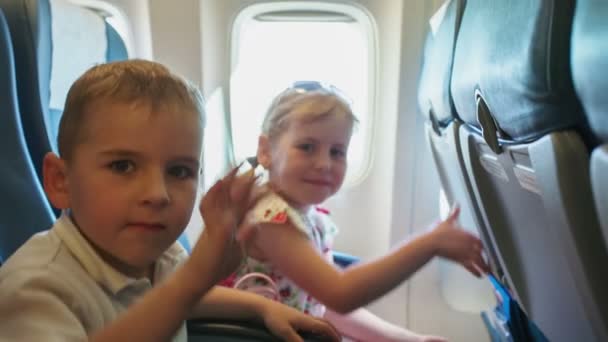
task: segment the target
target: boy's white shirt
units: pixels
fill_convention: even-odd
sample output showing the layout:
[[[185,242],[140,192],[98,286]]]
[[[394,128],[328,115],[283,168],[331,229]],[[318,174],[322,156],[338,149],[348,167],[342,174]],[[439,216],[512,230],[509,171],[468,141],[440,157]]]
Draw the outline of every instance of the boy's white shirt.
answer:
[[[90,333],[103,327],[113,320],[135,300],[153,286],[147,278],[137,279],[130,278],[119,272],[104,261],[78,230],[67,215],[63,214],[55,223],[52,229],[35,235],[26,242],[0,269],[0,340],[47,341],[86,341]],[[176,242],[157,260],[154,275],[154,283],[161,281],[174,271],[187,257],[185,250]],[[172,341],[187,341],[187,331],[183,323]]]

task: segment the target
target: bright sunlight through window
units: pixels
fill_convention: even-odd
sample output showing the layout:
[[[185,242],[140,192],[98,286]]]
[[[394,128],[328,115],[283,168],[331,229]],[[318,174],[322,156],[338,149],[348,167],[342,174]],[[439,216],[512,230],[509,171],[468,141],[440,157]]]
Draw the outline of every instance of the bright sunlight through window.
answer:
[[[263,117],[273,97],[297,80],[316,80],[330,83],[344,91],[353,102],[354,111],[359,121],[352,138],[348,153],[349,165],[345,185],[360,181],[365,175],[369,163],[373,102],[373,37],[371,25],[367,16],[350,6],[346,12],[330,8],[331,12],[309,11],[304,7],[287,10],[276,11],[276,2],[274,6],[270,12],[267,5],[265,11],[244,10],[235,22],[233,36],[231,94],[230,98],[232,134],[235,159],[239,161],[255,155]],[[299,5],[306,6],[306,2]]]

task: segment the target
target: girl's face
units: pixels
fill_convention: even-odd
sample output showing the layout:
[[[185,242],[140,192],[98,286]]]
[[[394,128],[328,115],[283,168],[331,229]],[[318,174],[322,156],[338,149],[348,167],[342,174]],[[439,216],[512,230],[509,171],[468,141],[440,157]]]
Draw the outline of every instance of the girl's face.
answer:
[[[312,121],[294,119],[289,122],[286,130],[270,140],[265,136],[261,136],[258,157],[260,162],[269,172],[269,181],[274,190],[280,194],[295,207],[304,209],[311,205],[319,204],[337,192],[343,183],[347,164],[346,156],[354,123],[346,115],[336,114],[331,114]]]

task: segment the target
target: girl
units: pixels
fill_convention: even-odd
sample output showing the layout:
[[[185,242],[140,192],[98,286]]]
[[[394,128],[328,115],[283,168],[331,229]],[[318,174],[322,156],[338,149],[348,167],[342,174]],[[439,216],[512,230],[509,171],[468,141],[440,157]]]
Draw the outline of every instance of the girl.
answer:
[[[250,213],[248,219],[258,224],[258,230],[247,249],[248,256],[243,267],[222,284],[230,286],[252,272],[265,274],[271,283],[276,285],[278,299],[284,303],[310,314],[328,319],[343,335],[362,341],[446,341],[442,338],[419,335],[384,321],[361,308],[399,285],[435,256],[442,256],[460,263],[478,277],[488,270],[482,256],[482,243],[477,237],[459,228],[457,221],[459,210],[454,210],[446,220],[438,224],[433,230],[414,239],[375,261],[340,270],[332,264],[331,244],[337,230],[327,211],[316,206],[338,191],[344,179],[347,161],[346,157],[355,119],[348,102],[335,87],[307,81],[297,83],[277,96],[271,105],[264,120],[258,143],[257,162],[267,171],[268,183],[272,192],[261,199]]]

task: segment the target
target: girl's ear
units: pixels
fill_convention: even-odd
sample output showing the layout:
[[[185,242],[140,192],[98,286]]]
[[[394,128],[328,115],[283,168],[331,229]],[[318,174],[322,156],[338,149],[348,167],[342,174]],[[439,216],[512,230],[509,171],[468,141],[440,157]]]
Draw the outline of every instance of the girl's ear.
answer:
[[[271,160],[271,149],[270,142],[268,136],[264,135],[260,135],[258,140],[257,159],[258,163],[264,167],[265,169],[269,169]]]
[[[49,200],[54,207],[60,209],[66,209],[70,207],[67,171],[67,166],[65,161],[52,152],[50,152],[45,155],[43,162],[43,184],[45,192]]]

